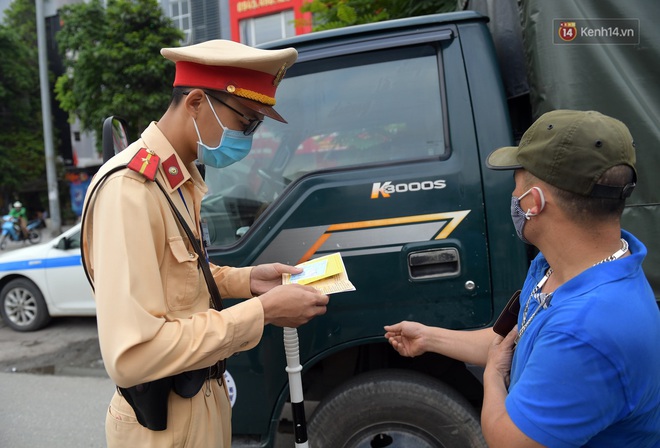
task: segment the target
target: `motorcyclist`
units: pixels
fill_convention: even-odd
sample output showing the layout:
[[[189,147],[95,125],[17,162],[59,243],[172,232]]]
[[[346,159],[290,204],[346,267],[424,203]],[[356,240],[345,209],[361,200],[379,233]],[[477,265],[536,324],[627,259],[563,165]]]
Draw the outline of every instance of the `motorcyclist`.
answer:
[[[13,208],[9,211],[9,215],[18,222],[22,235],[23,239],[28,239],[27,222],[27,212],[25,208],[20,201],[13,202]]]

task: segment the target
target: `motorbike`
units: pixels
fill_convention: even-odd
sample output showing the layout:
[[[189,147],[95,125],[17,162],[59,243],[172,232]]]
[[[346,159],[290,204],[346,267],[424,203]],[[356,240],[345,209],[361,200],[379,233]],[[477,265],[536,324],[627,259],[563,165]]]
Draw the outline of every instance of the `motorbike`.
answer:
[[[4,250],[6,248],[8,241],[13,241],[17,242],[21,241],[25,242],[26,241],[32,244],[36,244],[40,242],[41,238],[41,233],[39,229],[43,227],[43,222],[41,219],[37,219],[29,221],[26,226],[27,232],[27,237],[25,237],[21,229],[18,221],[9,215],[2,216],[2,233],[0,237],[0,250]]]

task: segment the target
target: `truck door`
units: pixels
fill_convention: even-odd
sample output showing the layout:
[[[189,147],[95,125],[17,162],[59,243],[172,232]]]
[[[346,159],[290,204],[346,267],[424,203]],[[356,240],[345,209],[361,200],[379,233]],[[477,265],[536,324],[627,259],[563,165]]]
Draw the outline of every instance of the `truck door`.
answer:
[[[329,253],[340,252],[356,291],[332,296],[327,314],[300,329],[302,363],[325,351],[366,338],[382,338],[384,325],[406,319],[452,328],[475,328],[487,324],[493,318],[480,162],[475,138],[469,96],[461,61],[461,52],[450,27],[411,40],[403,36],[379,42],[305,49],[301,46],[299,61],[290,68],[277,93],[277,110],[289,121],[286,125],[267,119],[255,136],[253,148],[246,160],[221,170],[207,170],[205,179],[211,190],[202,205],[202,216],[207,222],[212,240],[211,257],[216,264],[240,266],[279,261],[293,265]],[[229,370],[236,380],[237,398],[234,410],[234,433],[255,432],[255,422],[264,422],[258,429],[265,432],[272,416],[268,405],[253,406],[277,401],[286,384],[281,329],[267,327],[259,347],[229,359]]]

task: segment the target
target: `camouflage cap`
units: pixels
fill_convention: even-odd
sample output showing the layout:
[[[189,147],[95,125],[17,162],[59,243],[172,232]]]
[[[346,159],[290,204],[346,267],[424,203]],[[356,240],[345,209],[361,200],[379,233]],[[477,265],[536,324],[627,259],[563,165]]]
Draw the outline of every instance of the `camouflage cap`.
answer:
[[[620,121],[595,111],[556,110],[544,114],[526,131],[517,147],[502,147],[492,152],[487,158],[486,164],[489,168],[497,170],[507,170],[523,168],[547,183],[561,189],[585,196],[608,198],[627,198],[635,187],[636,178],[635,163],[636,159],[633,139],[626,125]],[[598,179],[609,169],[618,165],[628,165],[633,169],[634,177],[633,182],[624,186],[609,186],[597,184]]]

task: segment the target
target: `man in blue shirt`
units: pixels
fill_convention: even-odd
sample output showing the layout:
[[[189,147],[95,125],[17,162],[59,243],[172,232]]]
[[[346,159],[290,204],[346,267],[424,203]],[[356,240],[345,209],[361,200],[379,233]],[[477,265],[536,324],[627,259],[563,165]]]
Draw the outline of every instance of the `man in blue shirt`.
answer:
[[[489,447],[659,447],[660,439],[660,313],[641,266],[647,250],[641,242],[620,227],[620,214],[636,182],[634,141],[624,123],[596,112],[560,111],[547,112],[527,130],[518,147],[503,147],[488,155],[488,168],[514,171],[515,186],[510,210],[518,237],[541,250],[531,265],[520,296],[518,324],[505,338],[494,333],[491,328],[468,332],[429,327],[411,321],[385,327],[390,344],[404,356],[416,356],[429,350],[485,367],[482,429]]]

